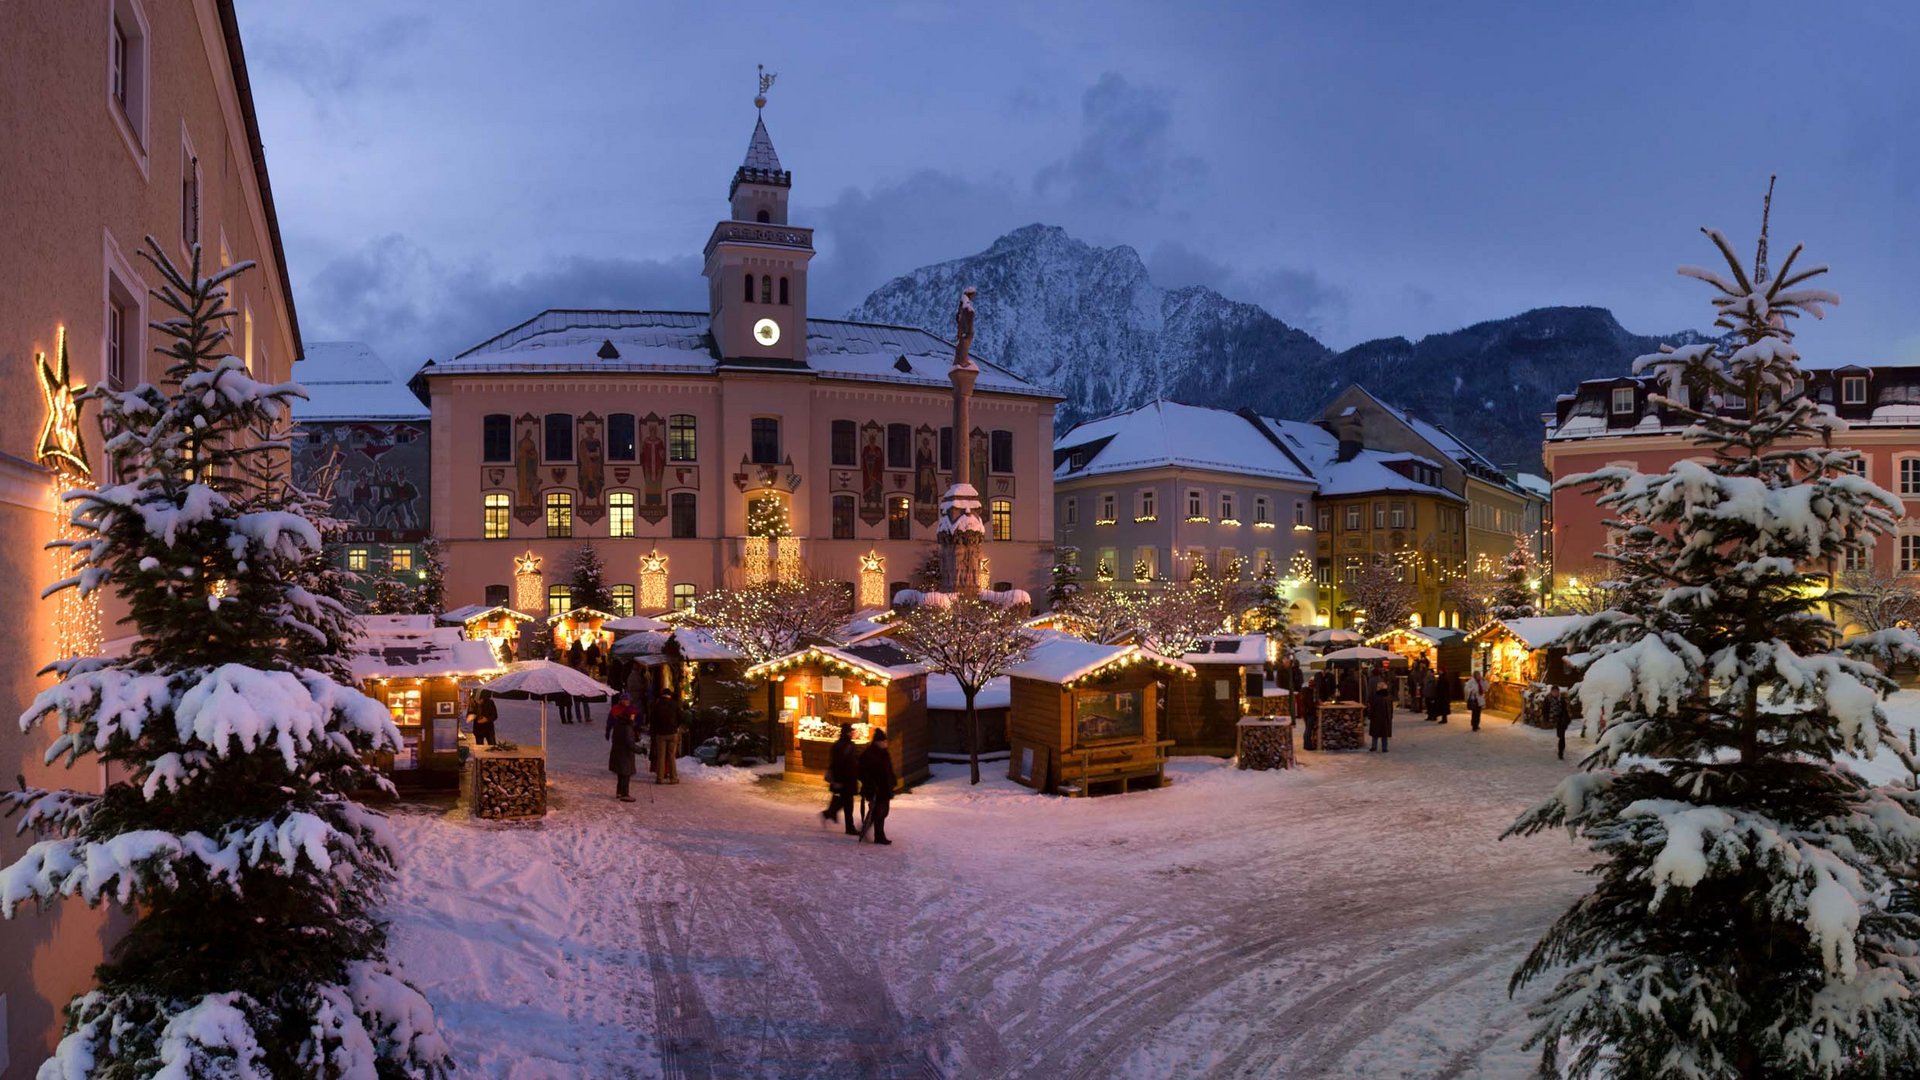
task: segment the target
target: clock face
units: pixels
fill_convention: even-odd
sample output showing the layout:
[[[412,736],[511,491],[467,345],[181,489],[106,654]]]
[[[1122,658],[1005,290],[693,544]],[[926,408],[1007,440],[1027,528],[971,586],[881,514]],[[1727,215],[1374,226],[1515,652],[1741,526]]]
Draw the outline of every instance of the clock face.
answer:
[[[753,334],[757,342],[763,346],[772,346],[778,342],[780,335],[780,328],[777,322],[769,318],[763,318],[754,323]]]

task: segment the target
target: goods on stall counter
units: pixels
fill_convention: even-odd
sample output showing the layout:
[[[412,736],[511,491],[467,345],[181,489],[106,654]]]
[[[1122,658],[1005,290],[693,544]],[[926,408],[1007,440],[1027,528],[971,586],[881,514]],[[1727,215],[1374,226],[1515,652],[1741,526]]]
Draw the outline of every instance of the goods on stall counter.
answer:
[[[815,716],[802,716],[797,719],[797,737],[806,740],[832,742],[837,740],[842,723],[838,721],[825,719]],[[868,742],[871,738],[873,726],[864,722],[856,722],[852,724],[854,741],[860,743]]]

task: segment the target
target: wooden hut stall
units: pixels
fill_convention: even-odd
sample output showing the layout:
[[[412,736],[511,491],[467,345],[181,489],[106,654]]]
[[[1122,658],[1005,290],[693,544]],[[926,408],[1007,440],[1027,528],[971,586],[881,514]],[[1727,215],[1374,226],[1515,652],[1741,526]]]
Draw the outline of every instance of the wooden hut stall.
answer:
[[[855,646],[811,646],[745,670],[748,680],[770,682],[777,687],[780,728],[785,741],[785,779],[823,785],[832,747],[842,725],[852,724],[855,743],[864,751],[875,729],[885,731],[899,786],[904,789],[929,776],[926,671],[894,643],[875,640]]]
[[[1173,741],[1159,737],[1162,687],[1171,681],[1195,678],[1195,668],[1136,644],[1108,645],[1062,637],[1041,642],[1026,661],[1009,669],[1009,778],[1042,791],[1079,795],[1127,791],[1136,784],[1157,788],[1164,783],[1165,756]]]
[[[612,649],[625,659],[654,672],[655,686],[679,685],[682,701],[691,708],[751,706],[760,695],[740,693],[745,681],[745,656],[716,640],[707,630],[682,626],[671,629],[620,633]]]
[[[503,664],[519,658],[518,654],[521,629],[519,624],[532,622],[534,617],[501,605],[470,604],[441,613],[437,620],[440,625],[458,627],[468,641],[487,641],[493,648],[496,656]]]
[[[1365,645],[1395,653],[1410,664],[1423,657],[1433,668],[1464,674],[1468,672],[1474,649],[1468,642],[1466,632],[1455,628],[1439,627],[1396,627],[1367,639]]]
[[[577,639],[583,648],[597,643],[604,653],[613,643],[613,633],[603,625],[620,617],[610,613],[587,607],[578,607],[548,616],[548,620],[553,648],[563,657]]]
[[[464,713],[463,684],[489,678],[503,670],[489,642],[464,640],[454,627],[435,627],[431,616],[374,616],[362,620],[367,630],[350,662],[353,677],[365,694],[387,705],[404,743],[400,752],[380,752],[374,761],[401,788],[456,789],[460,782],[460,727]]]
[[[1236,753],[1239,720],[1248,713],[1247,698],[1264,699],[1267,638],[1264,634],[1216,635],[1202,640],[1196,649],[1181,657],[1196,673],[1196,677],[1169,682],[1165,737],[1172,740],[1171,754],[1231,757]]]
[[[1578,681],[1578,673],[1565,661],[1566,651],[1558,641],[1582,616],[1533,617],[1491,620],[1468,634],[1466,640],[1474,650],[1475,669],[1486,672],[1490,682],[1488,708],[1520,717],[1525,689],[1537,683],[1570,686]]]
[[[930,674],[927,679],[927,699],[930,753],[935,760],[967,760],[970,752],[966,722],[965,700],[955,677],[944,674]],[[1010,702],[1009,680],[1004,675],[990,680],[979,689],[975,701],[980,743],[979,750],[982,754],[1002,754],[1008,751],[1008,717]]]

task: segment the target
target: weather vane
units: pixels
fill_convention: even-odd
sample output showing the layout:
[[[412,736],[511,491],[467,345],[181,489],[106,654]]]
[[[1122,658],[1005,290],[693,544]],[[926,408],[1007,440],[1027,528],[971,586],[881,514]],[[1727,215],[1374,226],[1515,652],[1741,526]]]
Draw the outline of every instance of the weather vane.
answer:
[[[767,93],[777,78],[777,73],[768,73],[762,64],[757,64],[758,76],[758,93],[755,99],[756,109],[763,109],[767,101]]]

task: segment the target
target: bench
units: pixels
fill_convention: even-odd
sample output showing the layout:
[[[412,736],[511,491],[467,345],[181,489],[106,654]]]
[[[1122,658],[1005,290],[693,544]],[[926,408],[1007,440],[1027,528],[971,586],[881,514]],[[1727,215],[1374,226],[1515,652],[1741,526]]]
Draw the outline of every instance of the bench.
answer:
[[[1129,791],[1135,781],[1150,780],[1152,789],[1164,786],[1165,750],[1175,744],[1172,739],[1150,743],[1139,743],[1107,748],[1085,748],[1062,755],[1060,793],[1072,797],[1092,795],[1096,786],[1117,785],[1117,794]]]

